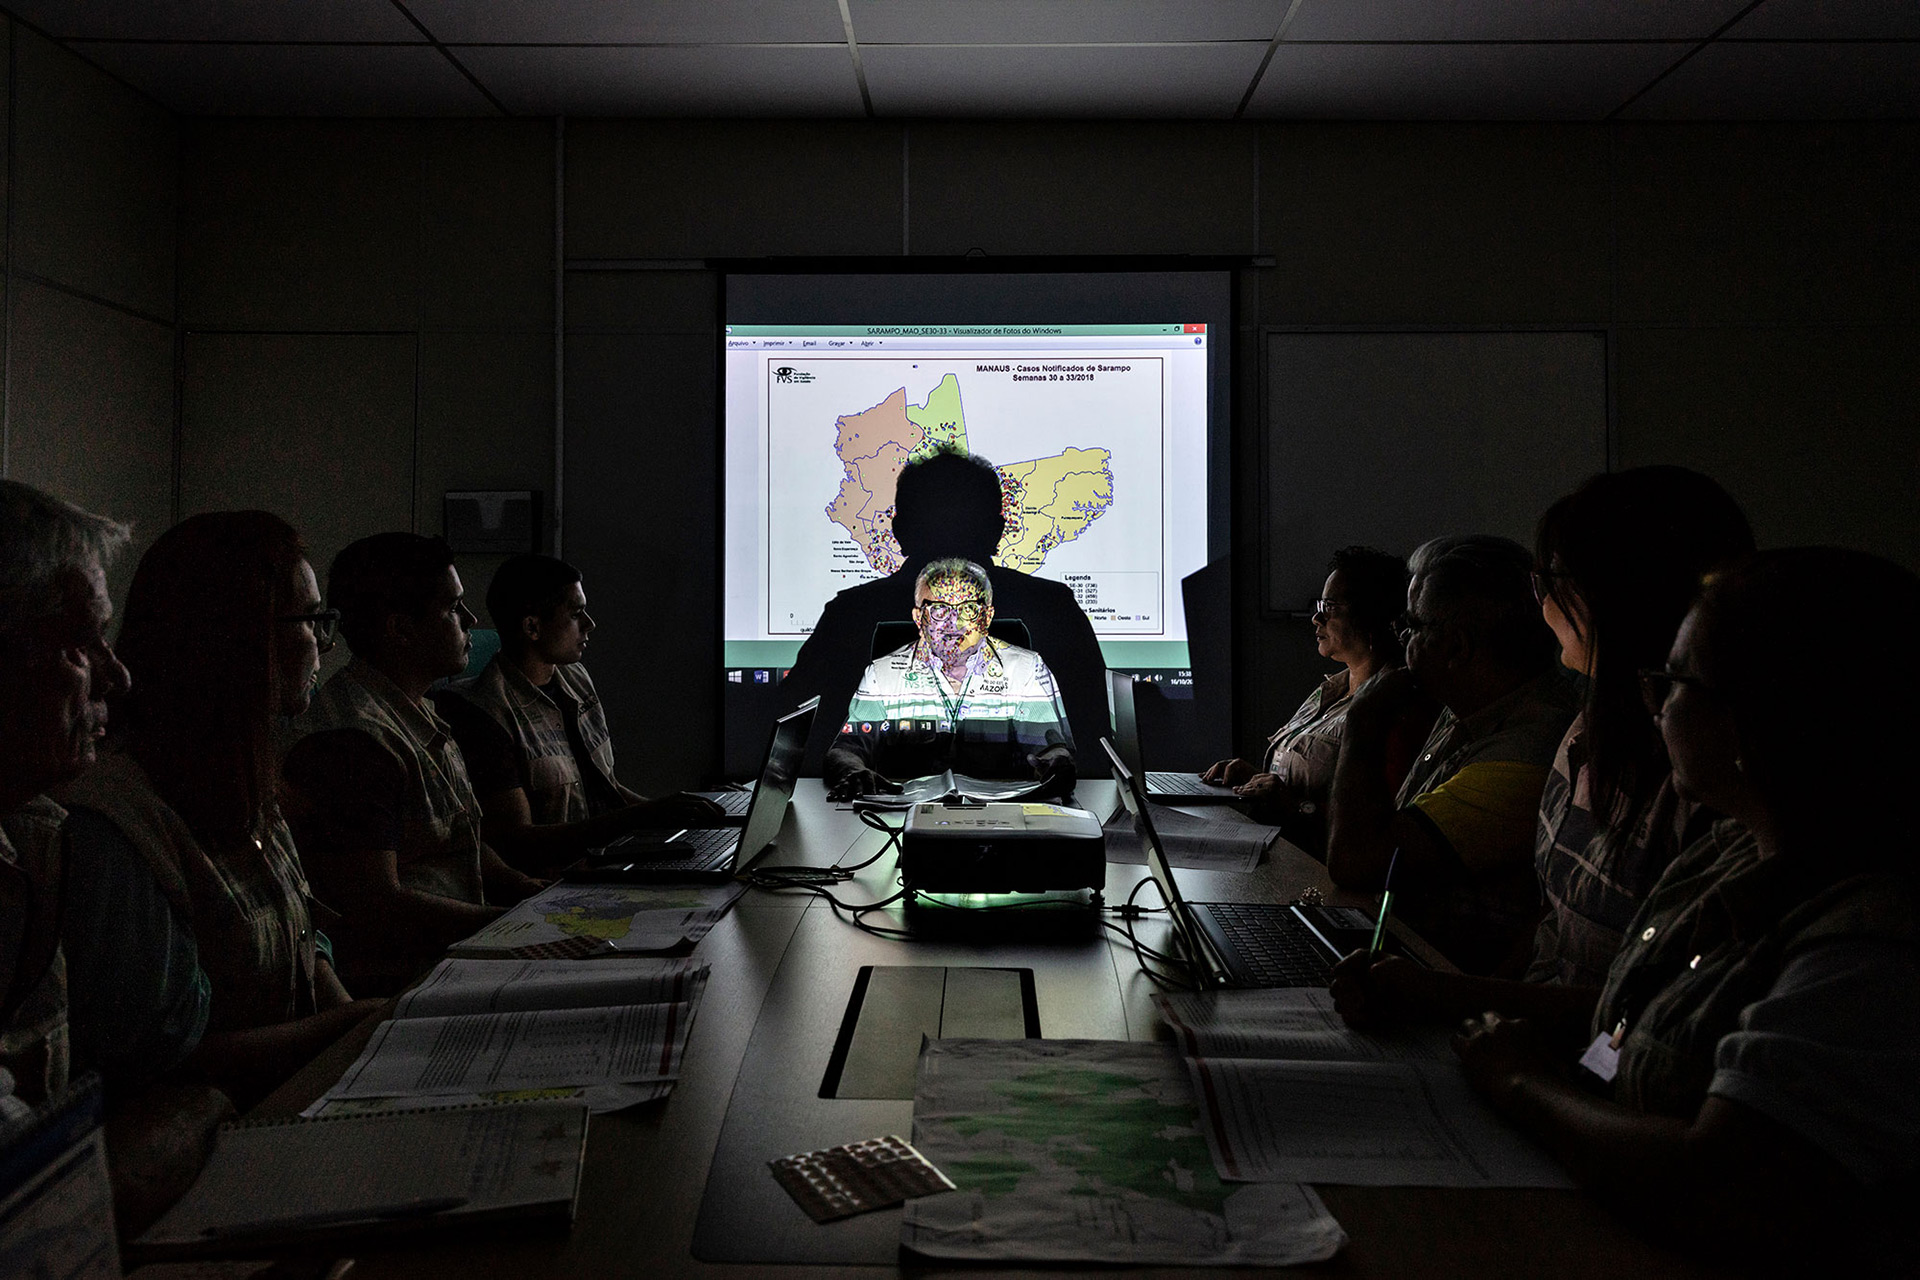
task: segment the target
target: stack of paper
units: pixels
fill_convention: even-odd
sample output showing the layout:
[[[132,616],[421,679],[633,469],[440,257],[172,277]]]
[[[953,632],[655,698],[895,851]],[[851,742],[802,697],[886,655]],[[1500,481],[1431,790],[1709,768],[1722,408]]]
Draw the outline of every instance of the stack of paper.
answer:
[[[220,1131],[211,1157],[190,1190],[131,1250],[142,1258],[191,1257],[297,1245],[313,1241],[530,1216],[570,1221],[576,1200],[587,1126],[587,1111],[578,1105],[450,1107],[388,1115],[225,1125]]]
[[[1544,1151],[1506,1124],[1472,1093],[1441,1032],[1413,1033],[1386,1039],[1362,1035],[1344,1026],[1324,989],[1291,988],[1154,996],[1186,1053],[1214,1169],[1229,1182],[1307,1182],[1383,1186],[1525,1187],[1571,1188],[1572,1180]]]
[[[598,884],[557,884],[522,902],[449,951],[457,957],[572,958],[665,951],[699,941],[747,889],[743,883],[731,882],[719,885],[649,886]]]
[[[381,1025],[355,1064],[303,1115],[331,1115],[468,1101],[579,1100],[595,1111],[608,1111],[665,1096],[674,1084],[708,972],[707,966],[687,959],[616,958],[589,962],[558,960],[521,961],[452,958],[443,962],[417,987],[401,998],[393,1019]]]

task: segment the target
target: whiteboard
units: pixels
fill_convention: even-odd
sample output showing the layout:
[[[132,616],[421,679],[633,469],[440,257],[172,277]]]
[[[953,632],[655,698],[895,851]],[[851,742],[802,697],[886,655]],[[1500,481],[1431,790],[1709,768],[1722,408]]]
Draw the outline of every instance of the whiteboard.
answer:
[[[1265,422],[1261,521],[1267,611],[1310,611],[1335,549],[1361,543],[1404,555],[1428,538],[1448,534],[1494,532],[1531,547],[1535,522],[1548,505],[1608,464],[1607,359],[1602,331],[1268,333],[1264,377]]]

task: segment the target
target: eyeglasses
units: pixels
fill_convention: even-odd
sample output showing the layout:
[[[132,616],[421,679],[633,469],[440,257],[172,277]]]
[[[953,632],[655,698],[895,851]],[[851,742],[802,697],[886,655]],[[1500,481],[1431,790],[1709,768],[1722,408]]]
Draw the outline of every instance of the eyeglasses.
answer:
[[[1572,576],[1568,572],[1549,569],[1536,569],[1530,572],[1529,577],[1534,598],[1537,605],[1543,605],[1548,597],[1552,594],[1554,581]]]
[[[1430,626],[1434,625],[1434,620],[1421,618],[1410,612],[1404,612],[1391,624],[1394,633],[1402,646],[1406,646],[1414,635]]]
[[[1314,616],[1333,616],[1336,610],[1348,608],[1348,602],[1344,600],[1321,598],[1314,601]]]
[[[929,622],[942,623],[956,619],[969,626],[977,623],[985,613],[985,606],[977,601],[956,605],[940,602],[926,602],[915,607]]]
[[[336,630],[342,615],[340,610],[329,608],[312,613],[282,616],[279,621],[291,623],[310,623],[320,654],[328,653],[336,644]]]
[[[1638,672],[1644,702],[1650,713],[1657,716],[1662,712],[1675,686],[1685,685],[1709,692],[1713,687],[1699,676],[1673,671],[1668,668],[1642,668]]]

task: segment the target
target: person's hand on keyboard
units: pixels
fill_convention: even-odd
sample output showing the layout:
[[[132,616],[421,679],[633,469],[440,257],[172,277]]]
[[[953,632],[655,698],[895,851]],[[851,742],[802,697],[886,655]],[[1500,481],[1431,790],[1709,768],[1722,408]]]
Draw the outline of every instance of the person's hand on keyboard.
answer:
[[[896,795],[902,793],[902,787],[870,769],[853,770],[830,782],[827,789],[827,799],[834,801],[847,801],[862,795]]]
[[[1200,774],[1200,781],[1213,785],[1234,787],[1238,788],[1255,776],[1255,768],[1247,761],[1239,757],[1215,762]]]
[[[636,827],[672,830],[688,827],[704,827],[717,825],[725,820],[725,811],[713,801],[688,793],[682,792],[667,797],[639,802],[633,806]]]

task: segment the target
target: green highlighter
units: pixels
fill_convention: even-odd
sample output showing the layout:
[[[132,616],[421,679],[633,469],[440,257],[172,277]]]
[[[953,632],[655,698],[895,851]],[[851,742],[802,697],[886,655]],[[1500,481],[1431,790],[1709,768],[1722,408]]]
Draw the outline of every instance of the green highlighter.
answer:
[[[1382,946],[1385,928],[1391,909],[1393,895],[1392,886],[1400,850],[1397,846],[1392,855],[1383,885],[1383,890],[1379,914],[1368,952],[1370,958],[1378,954]]]

